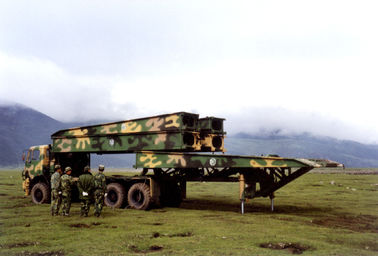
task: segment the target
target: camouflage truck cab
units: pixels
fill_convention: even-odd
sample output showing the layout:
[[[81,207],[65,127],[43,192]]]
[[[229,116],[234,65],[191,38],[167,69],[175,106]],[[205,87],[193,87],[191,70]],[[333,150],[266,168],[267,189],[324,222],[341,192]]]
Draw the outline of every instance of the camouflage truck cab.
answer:
[[[48,202],[50,199],[49,185],[51,158],[51,153],[49,145],[42,145],[38,146],[34,146],[29,148],[27,152],[23,157],[25,162],[24,168],[22,173],[23,181],[23,188],[25,192],[25,195],[29,195],[31,193],[33,202],[38,203]]]
[[[54,153],[51,148],[51,145],[41,145],[39,146],[34,146],[29,148],[23,158],[25,163],[22,174],[23,180],[23,188],[25,192],[25,195],[31,195],[33,202],[37,204],[46,203],[50,201],[50,181],[51,175],[54,171],[55,164],[61,164],[63,171],[65,167],[69,166],[73,169],[72,176],[77,177],[81,174],[84,167],[90,163],[90,159],[89,154],[83,153]]]
[[[28,149],[27,154],[26,154],[24,170],[23,172],[26,177],[30,177],[32,179],[36,176],[40,176],[44,174],[48,174],[50,169],[50,149],[49,145],[42,145],[40,146],[34,146]]]

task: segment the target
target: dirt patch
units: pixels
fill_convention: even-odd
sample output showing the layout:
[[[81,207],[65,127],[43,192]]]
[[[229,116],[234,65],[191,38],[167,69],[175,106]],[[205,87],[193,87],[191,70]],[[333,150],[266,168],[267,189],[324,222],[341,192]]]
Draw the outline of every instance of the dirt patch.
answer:
[[[8,196],[8,194],[0,193],[0,196]]]
[[[82,228],[90,228],[90,225],[81,223],[76,223],[78,224],[70,224],[69,227]]]
[[[152,238],[157,238],[161,236],[162,235],[158,232],[155,232],[152,234]]]
[[[163,223],[153,223],[150,225],[158,226],[163,225]]]
[[[186,232],[174,234],[169,234],[171,235],[165,234],[161,234],[158,232],[154,232],[151,237],[152,238],[156,238],[165,236],[166,237],[189,237],[193,236],[193,233],[191,232]]]
[[[378,233],[378,229],[377,218],[376,216],[366,215],[359,215],[357,216],[338,216],[330,217],[315,219],[311,222],[314,224],[326,227],[335,228],[339,228],[351,230],[356,232],[367,233]]]
[[[261,246],[259,247],[265,248],[277,250],[285,250],[293,254],[301,254],[305,251],[311,248],[310,246],[303,245],[295,243],[264,243],[259,245]]]
[[[150,246],[149,250],[152,251],[158,251],[163,249],[163,247],[161,246],[155,245],[151,245],[153,246]]]
[[[0,183],[0,185],[9,186],[14,186],[16,184],[12,184]]]
[[[169,237],[191,237],[193,234],[190,232],[183,232],[185,233],[180,233],[169,235]]]
[[[87,224],[81,223],[70,224],[69,227],[80,228],[90,228],[92,226],[98,226],[103,224],[104,223],[96,222],[92,222],[91,224]]]
[[[270,217],[277,220],[288,221],[296,221],[291,218],[287,217],[283,217],[277,216],[279,217],[274,216]]]
[[[218,215],[204,215],[201,217],[206,218],[216,218],[221,216]]]
[[[1,248],[5,248],[9,249],[22,247],[35,246],[41,244],[38,242],[22,242],[18,243],[14,243],[0,246]]]
[[[132,245],[128,246],[129,249],[135,253],[150,253],[162,250],[163,248],[163,246],[155,245],[150,246],[147,250],[140,249],[136,246],[135,245]]]
[[[49,252],[51,251],[48,251],[44,252],[23,252],[20,254],[16,254],[19,256],[63,256],[65,255],[64,252],[60,251],[55,251]]]

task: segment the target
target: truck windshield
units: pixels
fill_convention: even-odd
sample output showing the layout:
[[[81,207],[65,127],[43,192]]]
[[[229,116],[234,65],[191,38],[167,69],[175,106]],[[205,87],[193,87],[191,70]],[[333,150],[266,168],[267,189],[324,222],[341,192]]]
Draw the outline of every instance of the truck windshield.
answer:
[[[32,160],[39,160],[40,152],[38,149],[34,150],[33,153]]]

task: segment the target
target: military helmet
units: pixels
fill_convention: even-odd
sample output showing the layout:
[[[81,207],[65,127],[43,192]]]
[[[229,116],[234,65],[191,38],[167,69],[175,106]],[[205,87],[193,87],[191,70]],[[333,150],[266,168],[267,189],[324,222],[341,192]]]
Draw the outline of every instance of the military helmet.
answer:
[[[98,169],[100,170],[98,171],[104,171],[105,167],[104,165],[99,165]]]
[[[85,166],[84,168],[84,172],[88,172],[90,169],[90,167],[89,166]]]
[[[56,170],[61,169],[61,167],[58,163],[57,165],[55,165],[54,169]]]
[[[70,172],[68,171],[72,171],[72,168],[68,166],[68,167],[65,168],[65,173]]]

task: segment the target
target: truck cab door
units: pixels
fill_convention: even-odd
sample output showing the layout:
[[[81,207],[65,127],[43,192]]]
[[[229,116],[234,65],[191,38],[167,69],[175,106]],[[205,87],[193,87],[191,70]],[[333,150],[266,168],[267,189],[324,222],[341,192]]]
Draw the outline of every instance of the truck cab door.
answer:
[[[23,159],[25,163],[25,169],[30,169],[31,165],[31,161],[32,149],[27,150],[29,151],[23,153]]]
[[[32,178],[35,176],[41,175],[43,172],[43,167],[42,162],[43,164],[43,159],[41,159],[43,155],[42,155],[40,150],[37,146],[36,148],[32,148],[28,150],[25,161],[25,167],[24,169],[27,174]]]

